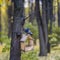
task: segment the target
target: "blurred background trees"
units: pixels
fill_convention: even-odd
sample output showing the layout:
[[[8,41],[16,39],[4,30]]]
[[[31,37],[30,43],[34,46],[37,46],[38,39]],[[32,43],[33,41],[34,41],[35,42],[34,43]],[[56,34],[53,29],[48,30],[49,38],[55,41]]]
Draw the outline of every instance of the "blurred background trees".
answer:
[[[42,47],[41,49],[42,45],[43,47],[46,45],[43,46],[43,41],[42,43],[41,41],[42,38],[44,42],[46,42],[47,46],[46,50],[47,48],[48,52],[50,52],[50,48],[55,46],[59,45],[60,41],[60,0],[38,0],[40,1],[36,0],[37,1],[33,0],[24,0],[24,7],[23,12],[24,10],[24,15],[23,19],[27,17],[28,16],[29,16],[25,21],[24,28],[30,28],[33,33],[33,37],[35,40],[34,41],[36,44],[37,39],[41,39],[39,40],[40,42],[40,50],[41,48],[40,52],[44,50],[43,49]],[[14,2],[13,4],[11,0],[0,0],[0,43],[4,44],[5,43],[7,45],[8,43],[8,46],[4,46],[6,47],[3,49],[3,51],[8,50],[10,50],[10,43],[12,35],[12,26],[14,18],[13,19],[14,13]],[[39,5],[39,9],[38,9],[38,5],[36,5],[38,1]],[[40,19],[36,18],[39,16]],[[37,13],[36,14],[36,10],[38,10]],[[39,11],[40,11],[39,14],[37,14],[38,12]],[[39,29],[43,28],[42,29],[42,30]],[[40,32],[43,31],[42,33]],[[42,35],[43,32],[43,37]],[[42,44],[41,46],[41,42]]]

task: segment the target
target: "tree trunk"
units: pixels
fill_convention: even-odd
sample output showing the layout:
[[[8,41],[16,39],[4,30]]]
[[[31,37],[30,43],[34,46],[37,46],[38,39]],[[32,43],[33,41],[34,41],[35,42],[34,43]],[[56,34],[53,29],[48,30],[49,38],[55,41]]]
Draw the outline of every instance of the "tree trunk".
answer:
[[[44,38],[46,38],[44,34],[45,34],[44,31],[46,27],[46,25],[44,29],[44,23],[45,22],[43,22],[41,17],[39,4],[39,0],[37,0],[35,1],[36,7],[36,15],[38,27],[39,33],[39,39],[40,43],[39,41],[40,47],[40,52],[39,56],[46,56],[47,54],[47,50],[46,46],[47,48],[46,44],[47,40]],[[45,32],[46,32],[46,31],[45,30]]]
[[[52,24],[53,20],[52,22],[53,16],[53,1],[51,0],[49,2],[48,0],[49,7],[48,11],[49,9],[49,14],[50,18],[49,16],[50,24],[50,30],[49,34],[52,34]],[[50,38],[49,38],[47,46],[48,53],[50,53],[50,43],[49,42]]]
[[[14,4],[14,15],[13,19],[14,17],[13,23],[12,36],[11,45],[10,56],[10,60],[21,60],[21,46],[20,41],[22,32],[23,24],[22,26],[23,22],[23,16],[24,18],[23,14],[24,16],[23,10],[24,12],[23,8],[24,10],[24,1],[22,0],[13,0]]]
[[[60,28],[60,2],[58,2],[58,25]]]
[[[8,6],[8,36],[10,39],[11,36],[11,32],[12,34],[11,29],[11,21],[12,11],[11,13],[12,9],[12,5],[10,6]]]
[[[45,6],[46,14],[46,18],[47,30],[47,39],[48,37],[48,24],[50,16],[49,13],[50,13],[49,9],[50,9],[49,5],[49,1],[47,0],[45,2]],[[47,47],[47,52],[51,51],[50,50],[50,45],[49,40],[48,38]]]
[[[48,3],[50,3],[50,35],[52,32],[52,24],[53,20],[52,22],[53,18],[53,0],[52,0]]]
[[[28,1],[29,5],[29,16],[31,13],[31,16],[29,18],[29,23],[30,21],[33,25],[34,16],[33,11],[34,13],[34,7],[33,0],[30,0]]]
[[[1,4],[0,6],[0,39],[1,37]]]
[[[47,48],[48,36],[48,26],[47,28],[48,24],[47,26],[46,14],[46,1],[44,0],[42,0],[42,19],[43,19],[42,22],[43,26],[42,24],[43,28],[44,32],[43,30],[44,34],[44,37],[46,45],[46,49]],[[43,18],[43,17],[44,17],[45,18]]]

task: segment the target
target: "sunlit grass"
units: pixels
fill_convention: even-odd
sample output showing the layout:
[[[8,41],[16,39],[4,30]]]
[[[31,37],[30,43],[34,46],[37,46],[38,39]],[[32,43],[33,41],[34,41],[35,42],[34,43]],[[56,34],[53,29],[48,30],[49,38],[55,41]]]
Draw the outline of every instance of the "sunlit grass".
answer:
[[[1,54],[3,49],[5,45],[5,44],[1,45],[0,46],[0,52]]]
[[[51,51],[47,56],[43,57],[39,56],[39,46],[37,44],[35,47],[34,45],[34,50],[27,52],[22,53],[21,60],[60,60],[60,45],[56,46],[53,48],[51,48]],[[4,52],[5,53],[1,52],[0,55],[0,60],[9,60],[9,55],[10,55],[8,51]],[[3,44],[1,47],[0,45],[0,49],[1,49],[5,46]]]
[[[0,60],[9,60],[9,53],[7,52],[3,53],[1,53],[0,56]]]

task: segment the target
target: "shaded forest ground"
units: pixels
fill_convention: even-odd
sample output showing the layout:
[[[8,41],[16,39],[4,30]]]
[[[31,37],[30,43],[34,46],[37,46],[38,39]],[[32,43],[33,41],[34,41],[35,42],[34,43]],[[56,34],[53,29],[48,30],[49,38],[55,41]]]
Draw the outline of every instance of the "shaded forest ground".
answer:
[[[52,48],[51,49],[51,53],[47,55],[49,56],[44,57],[40,57],[38,56],[39,50],[39,45],[37,40],[37,44],[38,45],[34,46],[34,50],[32,51],[22,53],[21,59],[24,60],[60,60],[60,45],[56,46]],[[9,54],[10,56],[9,51],[3,52],[2,51],[2,50],[5,45],[5,44],[2,45],[0,45],[0,60],[9,60]]]

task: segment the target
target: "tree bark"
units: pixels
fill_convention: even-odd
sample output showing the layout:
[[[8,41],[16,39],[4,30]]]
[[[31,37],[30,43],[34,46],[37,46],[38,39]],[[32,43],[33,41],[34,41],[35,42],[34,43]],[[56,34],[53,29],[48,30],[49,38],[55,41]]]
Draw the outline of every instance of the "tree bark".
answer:
[[[51,1],[48,1],[49,7],[48,11],[49,9],[49,14],[50,26],[50,30],[49,34],[52,34],[52,24],[53,20],[52,22],[53,18],[53,0],[49,0]],[[50,38],[49,38],[47,46],[48,53],[50,53],[50,43],[49,42]]]
[[[50,35],[52,32],[52,24],[53,20],[52,22],[53,18],[53,0],[52,0],[48,3],[50,4],[49,8],[50,6]]]
[[[47,26],[49,26],[47,24],[46,14],[48,14],[46,13],[46,1],[45,0],[42,0],[42,18],[43,20],[42,20],[42,23],[43,23],[43,30],[44,30],[44,39],[45,39],[45,43],[46,43],[46,45],[47,45],[47,42],[48,42],[48,27]],[[44,18],[43,18],[44,17]],[[46,46],[47,47],[47,46]]]
[[[11,29],[11,23],[12,11],[12,5],[10,6],[8,6],[8,36],[10,39],[11,36],[11,32],[12,34]]]
[[[50,12],[49,8],[50,9],[49,5],[49,1],[47,0],[45,2],[45,6],[46,14],[46,18],[47,30],[47,40],[48,38],[47,47],[47,52],[50,52],[50,45],[48,37],[48,24],[50,16],[49,14]]]
[[[58,25],[60,28],[60,2],[58,2]]]
[[[1,4],[0,6],[0,39],[1,37]]]
[[[29,16],[31,14],[31,16],[29,18],[29,23],[30,21],[33,25],[34,15],[35,14],[32,14],[34,11],[34,5],[33,0],[30,0],[28,1],[29,5]]]
[[[23,24],[23,19],[24,15],[23,10],[24,12],[23,8],[24,10],[24,0],[13,0],[14,4],[14,15],[13,20],[14,18],[13,22],[13,26],[12,29],[13,27],[12,32],[12,36],[11,45],[10,56],[10,60],[21,60],[21,46],[20,41],[22,32]]]
[[[39,0],[36,0],[35,3],[36,4],[36,18],[37,18],[38,30],[39,30],[39,40],[40,41],[39,44],[40,44],[40,53],[39,56],[47,56],[47,45],[46,44],[47,43],[47,40],[45,39],[46,38],[45,33],[46,31],[45,31],[46,26],[44,22],[46,21],[43,22],[43,20],[40,13],[40,6],[39,6]],[[44,26],[45,25],[45,26]],[[45,28],[44,27],[45,27]],[[45,32],[44,32],[45,31]]]

